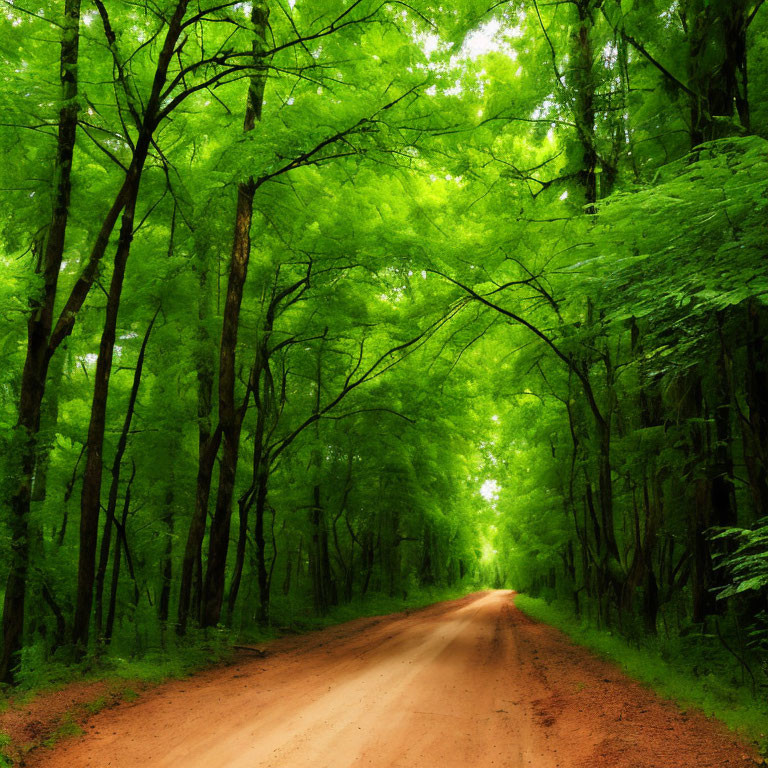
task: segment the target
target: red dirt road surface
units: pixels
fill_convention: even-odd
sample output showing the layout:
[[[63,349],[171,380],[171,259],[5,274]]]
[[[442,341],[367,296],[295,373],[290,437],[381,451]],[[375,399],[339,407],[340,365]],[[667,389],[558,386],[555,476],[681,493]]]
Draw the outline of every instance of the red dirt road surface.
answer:
[[[418,612],[358,621],[274,644],[269,656],[160,686],[134,702],[97,714],[90,722],[85,736],[61,745],[52,752],[39,750],[30,764],[44,768],[398,768],[753,768],[757,756],[719,725],[698,714],[685,714],[621,674],[614,666],[573,645],[558,630],[532,621],[514,607],[511,592],[496,591],[436,605]]]

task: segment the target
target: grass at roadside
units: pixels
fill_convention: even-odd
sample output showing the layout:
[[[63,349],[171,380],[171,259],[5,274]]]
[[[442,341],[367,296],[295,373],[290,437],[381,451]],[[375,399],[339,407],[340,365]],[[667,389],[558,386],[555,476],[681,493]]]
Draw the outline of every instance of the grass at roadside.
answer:
[[[382,594],[370,594],[364,598],[356,598],[349,602],[333,607],[327,615],[321,617],[314,615],[307,605],[297,611],[296,606],[281,604],[279,599],[275,602],[274,623],[278,634],[309,632],[356,619],[372,617],[406,611],[417,610],[439,602],[460,598],[478,590],[478,586],[466,586],[447,588],[423,588],[394,596]],[[261,636],[257,634],[254,639],[259,640]]]
[[[71,682],[112,680],[154,684],[165,680],[183,677],[214,664],[227,661],[233,654],[233,646],[242,643],[264,643],[287,634],[301,634],[355,619],[418,609],[439,602],[462,597],[476,589],[465,586],[457,588],[426,588],[393,597],[379,594],[371,594],[334,607],[326,616],[315,616],[310,605],[278,599],[274,601],[272,626],[266,628],[254,627],[232,630],[221,627],[190,631],[181,639],[171,632],[151,643],[145,644],[143,653],[132,653],[116,643],[104,651],[91,654],[77,664],[66,658],[44,658],[35,646],[26,649],[17,687],[0,692],[0,714],[12,701],[16,704],[26,704],[42,692],[54,691]]]
[[[577,643],[620,665],[629,676],[648,685],[661,695],[675,701],[682,707],[694,707],[722,721],[728,726],[757,743],[762,754],[768,754],[768,702],[765,688],[758,685],[753,689],[750,678],[742,679],[742,672],[724,649],[719,649],[695,636],[645,638],[638,643],[632,643],[621,635],[598,629],[575,616],[568,606],[520,594],[515,597],[516,606],[532,618],[557,627]]]
[[[63,739],[81,734],[88,719],[103,709],[118,705],[129,700],[132,689],[127,681],[111,678],[97,681],[82,681],[38,691],[27,691],[20,696],[7,699],[5,708],[0,714],[0,768],[23,765],[30,751],[37,748],[51,748]]]

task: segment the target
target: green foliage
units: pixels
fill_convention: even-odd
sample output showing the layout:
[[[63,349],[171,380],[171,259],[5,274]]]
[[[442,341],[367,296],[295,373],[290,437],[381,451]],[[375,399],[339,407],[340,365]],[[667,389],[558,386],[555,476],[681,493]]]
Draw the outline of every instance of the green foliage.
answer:
[[[749,529],[735,528],[717,529],[712,538],[717,540],[723,539],[731,543],[734,548],[728,553],[720,553],[718,566],[726,570],[730,582],[719,590],[718,598],[725,599],[747,591],[764,592],[768,589],[768,518],[756,522],[754,527]]]
[[[0,155],[0,575],[6,615],[0,675],[29,689],[97,671],[144,680],[177,675],[224,657],[238,637],[256,640],[486,586],[508,586],[594,608],[600,626],[633,638],[656,635],[662,621],[711,634],[727,605],[723,641],[753,670],[765,664],[765,517],[768,512],[768,321],[766,269],[768,194],[768,6],[754,0],[538,3],[336,3],[320,0],[215,7],[169,0],[158,8],[120,0],[65,17],[66,3],[40,0],[33,10],[7,3],[0,11]]]
[[[12,768],[13,764],[9,753],[13,746],[11,738],[7,733],[0,731],[0,768]]]
[[[75,665],[70,658],[56,659],[46,658],[45,649],[41,644],[25,648],[14,696],[19,691],[35,692],[49,690],[76,680],[87,679],[104,679],[137,683],[159,683],[167,679],[182,678],[205,667],[231,658],[232,652],[231,644],[237,639],[227,632],[222,630],[213,630],[206,632],[193,632],[182,641],[174,641],[172,637],[165,648],[150,648],[140,655],[122,656],[119,648],[111,649],[109,653],[89,655]],[[261,640],[273,637],[274,633],[262,632],[257,636]],[[44,660],[41,664],[36,659]]]
[[[44,748],[52,749],[60,740],[78,736],[83,734],[83,730],[71,715],[67,714],[62,719],[61,723],[51,735],[47,737],[43,743]]]
[[[752,528],[722,528],[712,532],[712,539],[726,541],[727,551],[717,553],[716,567],[723,573],[723,585],[718,589],[717,596],[718,600],[730,600],[742,596],[756,600],[764,600],[768,594],[768,518],[757,521]],[[768,660],[768,610],[761,610],[748,618],[748,645]]]

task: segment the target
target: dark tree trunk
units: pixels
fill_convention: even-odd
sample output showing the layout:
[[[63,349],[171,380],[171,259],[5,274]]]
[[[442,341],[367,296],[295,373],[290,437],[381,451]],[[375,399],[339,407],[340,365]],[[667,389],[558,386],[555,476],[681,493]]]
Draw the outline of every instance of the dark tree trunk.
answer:
[[[51,648],[52,653],[65,642],[66,634],[66,622],[64,614],[53,593],[47,585],[43,582],[42,589],[42,597],[53,613],[56,623],[56,629],[53,642]]]
[[[238,500],[239,520],[239,527],[235,558],[227,603],[228,623],[232,623],[235,608],[244,568],[248,533],[248,523],[251,500],[250,494],[246,494]]]
[[[745,0],[732,0],[728,3],[712,5],[706,0],[689,0],[685,8],[688,33],[688,80],[691,88],[690,99],[690,136],[691,146],[732,134],[734,130],[727,121],[737,116],[744,130],[750,131],[750,115],[748,95],[747,46],[747,12]]]
[[[266,626],[269,622],[270,614],[270,575],[266,567],[266,543],[264,531],[264,521],[268,488],[268,475],[267,468],[263,459],[257,483],[256,500],[256,506],[255,511],[256,515],[254,535],[257,559],[257,576],[259,591],[259,601],[258,622]]]
[[[658,588],[654,567],[654,555],[657,545],[658,532],[664,518],[663,499],[660,471],[655,457],[648,457],[643,468],[641,509],[643,514],[642,526],[638,512],[638,506],[635,502],[634,547],[632,561],[624,585],[625,607],[631,606],[636,588],[643,586],[643,598],[640,610],[646,632],[655,636],[659,601]],[[631,318],[631,344],[633,355],[638,362],[640,383],[636,406],[640,428],[649,429],[661,425],[663,406],[656,379],[659,375],[649,375],[645,358],[641,330],[636,320]]]
[[[269,599],[268,576],[266,565],[266,541],[264,533],[264,518],[268,490],[269,472],[268,461],[264,454],[264,434],[263,425],[265,414],[264,408],[259,408],[257,428],[254,437],[253,477],[251,485],[239,500],[239,533],[232,579],[228,600],[228,613],[232,617],[238,595],[244,566],[250,508],[255,507],[254,541],[256,552],[256,566],[259,591],[259,605],[258,618],[260,623],[267,624],[269,619]]]
[[[391,507],[382,512],[382,533],[381,538],[380,561],[383,571],[383,575],[386,580],[386,593],[391,597],[399,596],[401,583],[400,512],[399,508]]]
[[[72,162],[75,144],[78,114],[78,72],[80,0],[65,0],[60,62],[62,106],[59,113],[57,143],[53,185],[54,196],[50,222],[41,250],[41,263],[37,266],[43,275],[43,289],[41,298],[31,300],[27,332],[27,346],[19,400],[17,432],[21,447],[19,479],[10,499],[9,525],[11,538],[11,556],[3,608],[3,643],[0,655],[0,681],[12,682],[14,666],[22,643],[25,609],[25,594],[28,566],[28,525],[33,478],[35,470],[36,444],[46,380],[51,353],[50,344],[59,274],[62,260],[69,214]]]
[[[349,558],[345,557],[339,538],[338,529],[338,522],[342,515],[346,515],[348,498],[352,487],[352,470],[354,457],[351,445],[348,451],[346,473],[341,501],[337,512],[333,519],[332,524],[333,541],[337,559],[343,575],[343,602],[350,602],[352,598],[354,575],[354,556],[355,538],[348,520],[345,516],[350,534],[350,547]]]
[[[200,566],[207,519],[213,470],[220,443],[220,429],[213,432],[211,424],[214,369],[214,361],[209,351],[210,334],[207,327],[210,316],[211,291],[208,284],[210,271],[206,260],[200,270],[199,283],[197,365],[198,468],[196,484],[195,505],[188,530],[182,562],[179,593],[177,631],[182,636],[186,631],[195,581],[201,581]],[[200,613],[199,605],[192,607],[192,613],[198,621]],[[196,591],[199,599],[200,592],[199,587]]]
[[[133,238],[136,208],[143,171],[157,122],[169,66],[182,30],[182,22],[189,0],[181,0],[175,7],[157,63],[151,92],[126,177],[125,201],[106,310],[106,314],[94,379],[94,389],[87,441],[86,462],[81,499],[80,544],[75,618],[73,624],[73,643],[80,654],[87,650],[95,574],[95,557],[100,506],[103,463],[102,455],[110,377],[119,308],[127,263]]]
[[[134,462],[131,476],[127,484],[120,522],[115,519],[117,534],[114,545],[112,574],[104,639],[105,644],[110,644],[113,634],[116,612],[117,596],[121,566],[121,554],[124,550],[128,554],[126,529],[128,515],[130,510],[131,490],[136,470]],[[138,605],[138,588],[136,584],[135,576],[132,572],[134,583],[134,605]]]
[[[75,617],[73,624],[73,643],[81,654],[87,649],[95,578],[95,560],[99,515],[101,504],[101,488],[103,468],[103,443],[106,424],[106,411],[119,308],[126,267],[132,241],[135,212],[141,173],[149,144],[147,136],[143,150],[143,157],[137,157],[134,163],[133,173],[134,183],[123,213],[121,228],[107,303],[105,323],[101,338],[94,380],[94,389],[86,448],[86,460],[81,497],[80,539]]]
[[[191,605],[195,618],[200,619],[200,608],[202,572],[202,546],[205,532],[213,470],[220,443],[220,432],[218,428],[213,435],[207,434],[201,428],[199,435],[199,446],[198,469],[196,485],[195,507],[189,529],[183,557],[178,610],[178,633],[185,634]],[[197,599],[193,599],[196,593]]]
[[[290,593],[293,567],[292,552],[289,547],[286,557],[286,564],[282,587],[282,593],[285,597]]]
[[[325,518],[325,511],[322,505],[321,489],[319,484],[315,484],[312,491],[312,505],[310,511],[310,530],[311,534],[309,556],[311,583],[312,581],[314,607],[319,616],[327,614],[331,607],[337,604],[337,591],[330,560],[327,522]]]
[[[582,152],[581,166],[578,172],[578,177],[583,189],[588,213],[594,213],[598,192],[597,178],[598,174],[598,160],[595,131],[595,92],[594,55],[592,40],[591,0],[577,0],[576,5],[578,16],[578,23],[575,30],[572,51],[574,61],[572,91],[574,99],[574,120]]]
[[[40,432],[38,436],[34,475],[31,493],[31,501],[41,503],[45,501],[47,493],[47,478],[53,441],[57,429],[59,413],[59,394],[63,377],[66,358],[65,353],[53,357],[49,369],[48,381],[46,389],[47,395],[42,404],[41,413]]]
[[[431,586],[435,584],[436,580],[434,570],[433,554],[434,536],[431,528],[428,524],[424,529],[422,540],[422,556],[419,571],[419,579],[422,586]]]
[[[365,596],[369,588],[375,558],[374,547],[374,531],[369,529],[362,534],[361,561],[361,566],[363,570],[363,574],[361,586],[361,596]]]
[[[158,312],[156,311],[151,320],[146,331],[139,351],[122,430],[118,442],[111,470],[112,479],[110,486],[100,549],[99,561],[95,579],[94,613],[97,637],[101,640],[103,612],[103,590],[111,545],[112,529],[116,513],[122,462],[127,447],[129,434],[141,381],[146,350],[148,343]]]
[[[62,505],[63,509],[61,526],[55,534],[56,544],[60,547],[63,545],[66,535],[68,520],[68,505],[74,490],[75,485],[77,481],[78,468],[85,451],[85,445],[83,445],[73,468],[72,474],[65,488],[62,501]]]
[[[174,490],[172,485],[166,496],[166,511],[165,524],[166,528],[165,537],[165,544],[160,575],[161,583],[160,596],[158,602],[158,616],[162,629],[166,630],[169,616],[170,599],[173,575],[173,554],[174,520],[173,510]]]
[[[274,398],[273,382],[269,364],[269,344],[274,318],[275,303],[273,299],[269,307],[251,371],[250,382],[257,414],[257,419],[253,437],[254,450],[252,468],[252,482],[239,501],[240,517],[240,531],[229,598],[229,613],[233,612],[243,571],[249,512],[255,504],[254,542],[256,551],[256,565],[259,588],[259,621],[263,624],[268,623],[269,610],[268,577],[266,566],[266,541],[264,533],[264,518],[268,490],[269,470],[268,448],[265,444],[268,418],[272,415]]]
[[[352,598],[353,585],[354,579],[354,554],[355,540],[351,537],[350,546],[349,557],[345,557],[339,538],[337,525],[339,519],[344,512],[344,507],[342,507],[332,521],[332,528],[334,547],[336,554],[336,558],[342,573],[343,579],[343,593],[342,598],[344,602],[350,602]]]
[[[221,412],[223,448],[221,458],[216,508],[211,522],[210,531],[207,567],[203,586],[201,622],[203,627],[214,626],[219,623],[223,600],[226,563],[229,540],[231,513],[231,503],[233,498],[239,449],[240,425],[240,416],[235,413],[233,423],[226,416],[222,418]]]
[[[218,623],[222,609],[227,553],[241,429],[243,415],[235,406],[236,367],[235,362],[240,308],[246,280],[251,247],[250,232],[256,183],[252,179],[238,185],[237,202],[232,251],[221,336],[219,366],[219,421],[223,443],[216,506],[210,529],[208,560],[203,589],[201,620],[202,626],[212,626]],[[250,77],[243,131],[252,132],[261,115],[267,71],[258,70]],[[254,26],[253,52],[255,56],[264,50],[269,11],[265,3],[255,2],[252,8],[252,22]]]
[[[736,502],[734,484],[734,467],[732,451],[732,410],[730,380],[732,378],[730,358],[725,347],[726,343],[722,326],[723,319],[720,315],[718,322],[721,342],[718,356],[714,368],[714,410],[715,444],[712,452],[711,473],[711,507],[714,513],[713,524],[720,526],[732,526],[736,524]]]
[[[748,413],[746,419],[742,419],[742,431],[745,459],[754,509],[754,518],[759,519],[768,515],[768,352],[765,341],[768,329],[765,309],[754,301],[749,301],[746,308],[746,353],[745,390]]]
[[[598,463],[598,486],[599,506],[601,514],[602,531],[608,556],[618,562],[619,554],[614,525],[613,506],[612,471],[611,460],[611,432],[610,421],[596,422],[597,431]]]
[[[659,607],[659,592],[656,577],[652,567],[647,567],[644,588],[642,610],[644,630],[651,635],[656,635]]]
[[[734,108],[742,126],[748,133],[751,129],[750,110],[748,88],[748,53],[747,36],[748,24],[746,3],[742,0],[731,0],[729,11],[722,18],[725,53],[721,72],[724,88],[723,114],[730,115],[734,114]]]
[[[315,474],[310,511],[310,538],[309,561],[315,611],[320,615],[326,615],[331,607],[337,603],[337,591],[330,560],[328,541],[328,531],[319,478],[322,465],[322,451],[320,444],[319,419],[314,422],[316,447],[313,452],[312,463]],[[316,365],[314,414],[318,414],[320,410],[322,383],[322,358],[324,345],[321,345],[317,355]]]
[[[705,431],[702,425],[704,420],[704,407],[701,376],[694,370],[682,383],[684,389],[681,405],[681,416],[688,421],[688,457],[684,473],[691,491],[687,500],[688,510],[688,534],[691,564],[692,618],[695,623],[703,622],[706,616],[714,612],[714,596],[711,591],[713,570],[709,542],[705,533],[712,523],[711,501],[712,497],[711,480],[707,465],[707,448]]]
[[[299,537],[299,542],[297,547],[296,566],[295,570],[297,579],[299,578],[303,578],[304,573],[303,552],[303,548],[304,538],[302,533]]]
[[[168,457],[169,469],[165,496],[163,521],[164,527],[164,545],[160,568],[160,591],[158,601],[158,618],[160,625],[162,642],[165,643],[169,620],[174,568],[173,554],[174,548],[176,512],[175,507],[176,490],[175,471],[177,458],[178,444],[177,438],[173,437],[168,449]]]
[[[245,284],[250,253],[250,234],[254,190],[253,181],[239,184],[233,246],[227,289],[220,347],[219,376],[219,422],[222,438],[222,449],[215,511],[211,523],[207,567],[203,589],[201,625],[214,626],[219,622],[222,606],[231,516],[231,508],[235,485],[243,412],[235,404],[236,363],[235,359],[240,308]],[[252,130],[254,122],[253,111],[249,101],[246,117],[246,130]]]

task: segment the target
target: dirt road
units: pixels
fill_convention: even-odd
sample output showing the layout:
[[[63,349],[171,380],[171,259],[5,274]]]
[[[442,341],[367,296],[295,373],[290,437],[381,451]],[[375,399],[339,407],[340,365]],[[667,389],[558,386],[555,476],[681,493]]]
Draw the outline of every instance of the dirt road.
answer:
[[[754,768],[753,754],[720,726],[697,714],[685,714],[621,675],[616,668],[573,645],[555,629],[531,621],[514,607],[512,593],[497,591],[442,604],[412,614],[356,621],[314,634],[279,642],[270,656],[160,686],[137,701],[100,713],[91,720],[86,736],[38,754],[32,764],[40,768],[377,768],[690,768]]]

